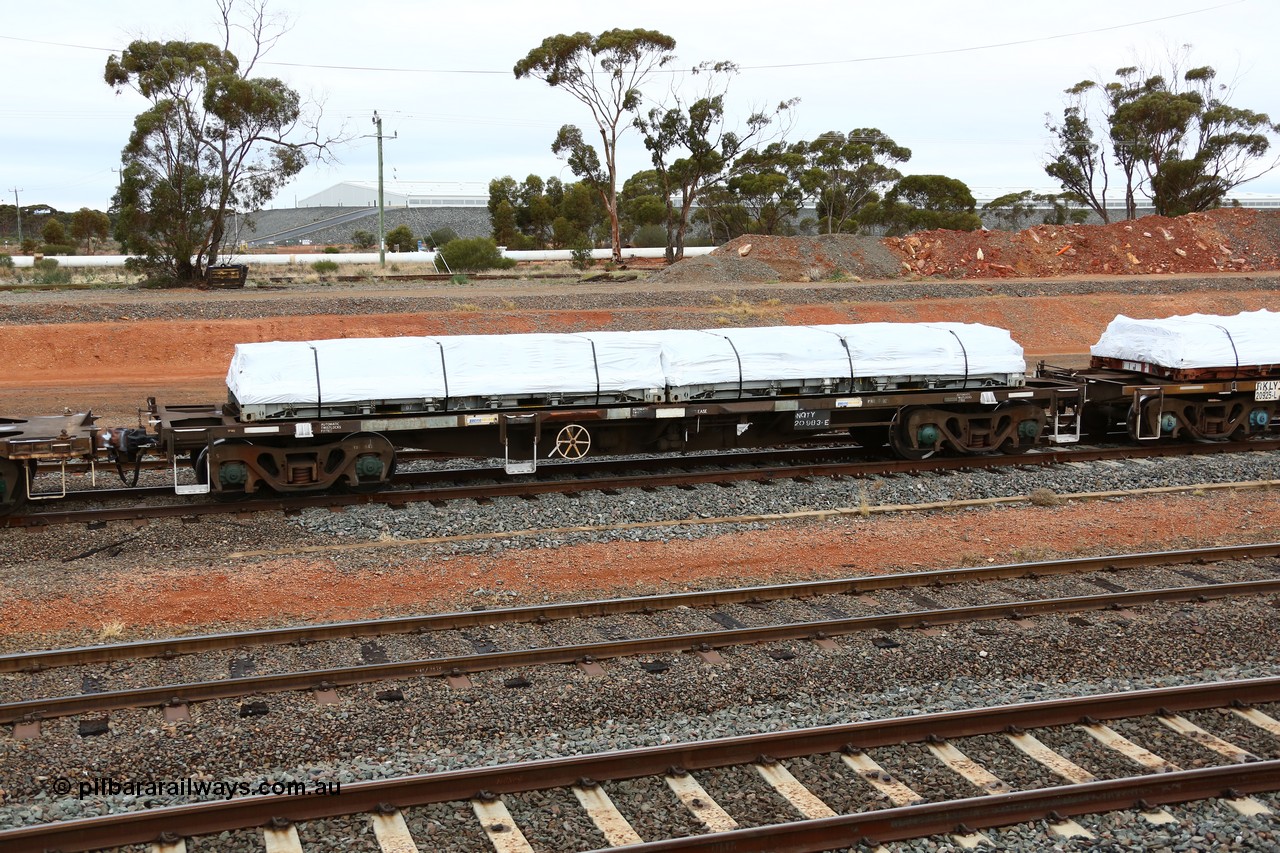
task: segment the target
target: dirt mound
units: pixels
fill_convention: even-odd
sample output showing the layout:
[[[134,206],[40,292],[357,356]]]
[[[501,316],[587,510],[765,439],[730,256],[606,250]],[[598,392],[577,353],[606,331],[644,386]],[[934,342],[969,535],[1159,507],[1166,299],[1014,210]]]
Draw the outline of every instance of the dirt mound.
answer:
[[[898,277],[901,273],[900,260],[879,238],[844,234],[830,234],[813,237],[790,238],[765,235],[744,235],[717,248],[709,255],[683,260],[653,277],[657,281],[767,282],[797,282],[848,279],[882,279]]]
[[[1098,226],[1035,226],[1019,232],[991,231],[963,232],[936,230],[885,240],[886,246],[900,256],[904,273],[953,277],[1047,277],[1082,274],[1127,275],[1272,270],[1280,268],[1280,212],[1233,209],[1226,209],[1171,218],[1156,216]]]
[[[789,238],[759,235],[742,236],[703,257],[684,260],[658,275],[657,280],[730,282],[805,281],[934,277],[953,278],[1044,278],[1079,275],[1142,275],[1180,273],[1245,272],[1280,269],[1280,211],[1225,209],[1173,218],[1154,216],[1104,225],[1034,226],[1018,232],[980,230],[972,232],[937,230],[884,239],[839,234]]]

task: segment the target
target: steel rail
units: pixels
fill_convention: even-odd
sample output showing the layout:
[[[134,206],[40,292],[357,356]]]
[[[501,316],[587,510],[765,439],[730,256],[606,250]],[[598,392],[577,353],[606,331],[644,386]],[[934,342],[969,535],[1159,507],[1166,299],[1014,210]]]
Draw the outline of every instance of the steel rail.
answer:
[[[636,458],[600,457],[582,461],[559,461],[541,464],[531,477],[536,480],[622,470],[638,470],[642,471],[712,466],[755,465],[786,460],[817,460],[862,453],[864,448],[853,446],[827,446],[745,451],[688,456],[656,456]],[[501,465],[465,468],[445,468],[420,471],[397,471],[392,477],[392,484],[416,485],[473,480],[505,480],[509,477]],[[67,493],[66,500],[105,501],[174,496],[173,485],[78,489]],[[455,460],[459,458],[428,451],[407,450],[396,453],[397,461],[438,460]],[[104,476],[114,476],[114,467],[108,463],[97,466]],[[89,467],[67,465],[68,473],[86,473]],[[168,471],[169,461],[156,458],[154,468]],[[59,472],[57,466],[49,465],[48,473]]]
[[[959,827],[975,830],[1064,817],[1134,809],[1139,802],[1155,806],[1280,790],[1280,760],[1242,766],[1217,767],[1092,782],[887,809],[629,845],[627,849],[636,853],[725,853],[814,853],[866,843],[872,845],[952,833]],[[604,847],[588,853],[606,853]]]
[[[60,849],[66,853],[152,842],[164,834],[186,837],[264,826],[275,820],[297,822],[399,808],[571,786],[586,778],[598,781],[630,779],[828,753],[923,741],[931,736],[946,739],[995,733],[1014,727],[1029,729],[1075,724],[1086,718],[1109,720],[1280,700],[1280,678],[1265,678],[1133,691],[911,716],[693,742],[346,784],[334,796],[262,796],[143,810],[0,831],[0,849],[15,853]],[[1229,783],[1207,770],[1180,771],[1156,777],[1176,781],[1212,780],[1211,788],[1231,787],[1250,792],[1276,789],[1280,760],[1224,768],[1242,784]],[[985,805],[1002,802],[996,795],[977,800]],[[1081,786],[1068,786],[1079,797]]]
[[[348,506],[375,503],[397,506],[423,501],[485,500],[500,497],[611,490],[818,477],[868,477],[882,474],[984,469],[1015,466],[1053,466],[1061,463],[1278,450],[1280,440],[1206,444],[1064,450],[1056,449],[1011,456],[974,455],[913,461],[905,460],[867,462],[805,463],[752,469],[613,476],[571,480],[536,480],[409,490],[349,493],[322,493],[228,501],[171,504],[83,510],[49,510],[0,518],[0,527],[37,527],[60,524],[240,514],[274,511],[293,512],[308,508]]]
[[[763,626],[478,654],[262,675],[29,700],[0,704],[0,724],[122,709],[179,704],[295,690],[320,689],[408,677],[427,677],[657,654],[714,649],[751,644],[825,638],[869,630],[894,630],[1055,613],[1080,612],[1156,602],[1195,601],[1280,592],[1280,579],[1264,580],[1025,601]]]
[[[681,607],[695,608],[836,595],[859,595],[877,591],[1112,570],[1124,570],[1149,566],[1259,559],[1280,556],[1280,542],[1275,542],[1115,555],[842,578],[791,583],[496,609],[377,619],[137,641],[0,655],[0,673],[30,671],[57,667],[179,655],[260,645],[306,644],[330,640],[463,629],[498,625],[666,611]]]

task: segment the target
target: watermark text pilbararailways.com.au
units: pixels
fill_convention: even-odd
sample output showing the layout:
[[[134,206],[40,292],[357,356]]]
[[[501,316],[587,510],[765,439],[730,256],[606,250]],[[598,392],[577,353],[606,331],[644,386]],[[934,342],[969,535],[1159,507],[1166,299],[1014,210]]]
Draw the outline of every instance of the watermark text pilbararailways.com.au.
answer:
[[[99,777],[76,779],[57,777],[50,782],[51,791],[58,796],[73,795],[80,799],[120,795],[141,797],[164,796],[230,800],[238,797],[261,796],[320,796],[341,794],[341,782],[334,780],[301,780],[252,782],[240,780],[210,780],[194,778],[171,779],[115,778]]]

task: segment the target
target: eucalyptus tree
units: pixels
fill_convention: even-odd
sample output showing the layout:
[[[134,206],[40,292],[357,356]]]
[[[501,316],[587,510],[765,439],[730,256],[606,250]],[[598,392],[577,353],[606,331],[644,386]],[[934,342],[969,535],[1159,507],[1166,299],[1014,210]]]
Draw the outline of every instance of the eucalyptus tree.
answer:
[[[562,126],[552,145],[553,152],[567,161],[575,175],[598,194],[610,220],[610,235],[613,259],[621,262],[621,243],[618,215],[618,169],[617,158],[619,138],[630,125],[625,116],[638,110],[644,98],[640,88],[650,76],[674,60],[675,39],[662,33],[644,29],[613,29],[595,36],[585,32],[549,36],[514,66],[515,78],[537,78],[552,87],[565,90],[589,109],[600,139],[604,160],[578,127],[568,124]]]
[[[116,235],[127,251],[140,257],[139,265],[150,274],[187,282],[199,279],[235,236],[228,227],[231,214],[260,208],[313,157],[326,157],[333,140],[322,141],[298,94],[279,79],[253,76],[254,67],[288,28],[286,22],[268,15],[264,0],[246,6],[243,24],[236,19],[236,0],[216,0],[220,16],[220,43],[136,40],[106,63],[104,80],[118,92],[130,87],[152,105],[137,117],[122,156],[122,178],[114,203],[118,215]],[[233,35],[247,33],[249,50],[243,63],[230,48]]]
[[[1107,160],[1120,168],[1127,217],[1136,217],[1139,195],[1147,197],[1158,214],[1171,216],[1218,207],[1229,191],[1274,169],[1280,159],[1270,157],[1271,137],[1280,134],[1280,124],[1273,123],[1267,114],[1229,105],[1231,87],[1218,82],[1216,70],[1206,65],[1164,75],[1129,66],[1116,70],[1114,80],[1103,85],[1087,79],[1066,91],[1070,99],[1061,125],[1048,124],[1056,140],[1044,169],[1069,192],[1081,197],[1106,221]],[[1091,103],[1100,118],[1096,125],[1090,118]]]
[[[695,98],[685,97],[674,84],[663,102],[634,120],[648,150],[665,199],[666,257],[669,262],[683,258],[685,239],[693,206],[707,186],[735,177],[735,168],[744,153],[784,135],[787,128],[785,118],[799,99],[783,101],[770,110],[756,109],[748,115],[740,128],[731,128],[732,121],[726,115],[725,99],[730,80],[738,73],[738,66],[731,62],[703,62],[692,69],[692,78],[707,81]]]
[[[900,145],[876,128],[857,128],[846,133],[835,131],[827,132],[808,142],[798,143],[797,151],[807,159],[800,177],[801,186],[808,197],[814,199],[819,231],[825,233],[856,232],[858,228],[858,214],[864,206],[879,199],[883,191],[902,177],[894,164],[907,162],[913,156],[910,149]]]

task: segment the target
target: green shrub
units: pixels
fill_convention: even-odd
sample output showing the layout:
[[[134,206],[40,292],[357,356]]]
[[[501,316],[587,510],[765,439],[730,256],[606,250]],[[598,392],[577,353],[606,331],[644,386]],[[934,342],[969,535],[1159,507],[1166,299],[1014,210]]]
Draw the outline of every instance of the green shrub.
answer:
[[[321,253],[328,254],[339,254],[342,252],[339,248],[332,246],[325,246]]]
[[[635,230],[631,243],[635,246],[641,248],[665,248],[667,243],[667,235],[665,226],[655,224],[641,226]]]
[[[377,245],[377,237],[372,233],[365,230],[357,230],[352,233],[351,238],[352,245],[357,249],[364,250],[375,248]]]
[[[0,254],[0,268],[11,269],[14,267],[14,262],[12,256],[8,254]]]
[[[386,233],[384,238],[388,251],[399,252],[411,252],[416,251],[417,243],[410,228],[406,225],[399,225]]]
[[[441,247],[439,251],[448,265],[449,269],[467,271],[479,271],[489,269],[509,269],[515,266],[515,261],[500,254],[495,240],[488,237],[470,238],[453,240]]]
[[[464,274],[459,273],[453,275],[450,280],[452,284],[459,285],[467,284],[469,282],[469,278]]]
[[[594,262],[591,243],[584,238],[582,238],[571,247],[571,262],[575,269],[584,271],[592,266]]]
[[[445,245],[454,240],[459,239],[459,235],[451,227],[443,227],[432,231],[428,234],[428,238],[429,245],[434,248]]]
[[[334,273],[339,269],[339,265],[336,261],[324,259],[315,261],[311,265],[312,269],[317,273],[322,274]]]
[[[22,254],[27,255],[34,254],[39,245],[38,241],[32,238],[28,238],[23,240],[22,239],[20,250]]]
[[[40,247],[39,252],[45,255],[51,255],[72,256],[76,255],[76,248],[71,244],[46,244]]]
[[[33,283],[44,285],[69,284],[71,280],[71,271],[59,268],[58,261],[54,258],[44,258],[34,264]]]

